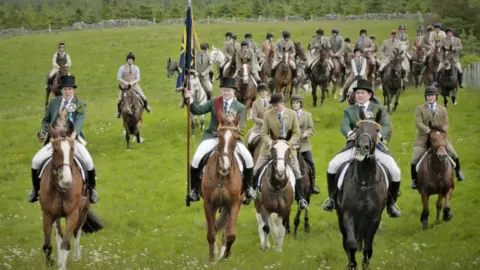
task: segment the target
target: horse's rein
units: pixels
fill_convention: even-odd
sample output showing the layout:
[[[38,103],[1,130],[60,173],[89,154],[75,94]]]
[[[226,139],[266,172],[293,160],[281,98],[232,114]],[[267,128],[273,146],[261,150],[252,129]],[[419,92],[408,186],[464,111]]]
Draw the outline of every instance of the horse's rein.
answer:
[[[62,164],[53,165],[53,161],[52,163],[52,172],[53,174],[57,179],[58,180],[61,175],[62,174],[58,172],[59,169],[65,167],[69,167],[73,176],[73,169],[72,164],[68,164],[64,162],[60,163]],[[69,137],[59,137],[61,138],[56,138],[50,139],[50,141],[52,144],[52,146],[54,142],[61,141],[73,141],[75,140]],[[57,182],[58,181],[54,181],[53,182],[54,186],[56,187],[58,191],[63,192],[64,192],[69,189],[67,189],[61,188]]]

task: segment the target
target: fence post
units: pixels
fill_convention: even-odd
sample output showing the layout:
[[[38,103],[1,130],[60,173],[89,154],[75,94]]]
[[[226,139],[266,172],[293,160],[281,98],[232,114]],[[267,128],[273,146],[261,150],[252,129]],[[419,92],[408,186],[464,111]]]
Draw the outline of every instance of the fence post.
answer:
[[[156,24],[156,19],[157,18],[153,17],[153,24]]]
[[[235,23],[235,18],[232,14],[232,22]]]
[[[285,22],[289,21],[288,20],[288,17],[286,15],[285,17]]]
[[[50,34],[51,32],[52,28],[51,30],[51,24],[49,24],[48,31]]]
[[[207,24],[210,24],[210,16],[207,16]]]

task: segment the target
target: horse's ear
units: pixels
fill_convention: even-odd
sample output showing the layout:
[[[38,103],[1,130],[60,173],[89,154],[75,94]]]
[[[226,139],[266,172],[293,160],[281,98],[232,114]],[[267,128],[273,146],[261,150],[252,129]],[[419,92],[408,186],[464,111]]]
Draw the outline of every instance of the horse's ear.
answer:
[[[365,120],[366,118],[366,116],[363,110],[360,110],[360,118],[361,120]]]
[[[291,139],[293,132],[292,134],[292,130],[289,130],[287,133],[287,135],[285,139],[287,141],[289,141]]]
[[[274,135],[272,130],[270,130],[269,133],[272,140],[275,141],[277,140],[277,137]]]
[[[382,116],[382,111],[380,110],[378,110],[375,116],[375,121],[378,123],[380,123]]]

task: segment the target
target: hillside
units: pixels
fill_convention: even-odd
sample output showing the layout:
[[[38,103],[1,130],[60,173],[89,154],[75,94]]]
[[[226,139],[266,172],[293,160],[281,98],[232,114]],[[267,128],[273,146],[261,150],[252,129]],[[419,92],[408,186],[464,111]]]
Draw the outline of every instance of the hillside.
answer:
[[[77,96],[88,103],[85,133],[89,149],[98,169],[98,188],[100,202],[92,207],[106,223],[106,228],[98,234],[82,238],[83,256],[79,263],[68,262],[69,269],[204,269],[208,267],[208,255],[202,203],[195,203],[189,208],[185,207],[185,155],[186,111],[177,107],[181,97],[173,91],[176,78],[167,79],[166,64],[169,57],[178,60],[182,25],[70,32],[45,35],[0,38],[1,59],[0,80],[4,85],[0,101],[0,133],[2,154],[0,158],[0,269],[46,269],[42,250],[43,238],[40,206],[25,201],[31,187],[30,174],[31,159],[40,146],[35,139],[44,110],[44,77],[51,69],[51,57],[60,42],[65,42],[72,59],[72,72],[78,83]],[[479,228],[480,202],[478,196],[480,159],[478,153],[480,127],[477,122],[480,93],[477,89],[461,89],[458,95],[458,106],[450,108],[450,139],[460,156],[467,181],[456,184],[452,202],[454,220],[433,227],[435,197],[431,198],[431,228],[422,232],[420,220],[421,200],[417,192],[410,189],[410,162],[415,131],[413,108],[423,102],[423,89],[408,89],[401,97],[398,110],[392,117],[394,133],[390,148],[402,171],[402,194],[398,202],[403,215],[400,219],[391,219],[384,215],[382,232],[375,239],[372,269],[478,269],[480,262]],[[306,109],[313,114],[316,132],[313,142],[318,181],[322,194],[312,197],[310,212],[311,234],[300,232],[296,240],[291,235],[286,238],[282,255],[272,251],[260,252],[254,206],[242,207],[237,225],[237,237],[230,260],[216,265],[212,269],[343,269],[347,261],[342,245],[335,214],[321,211],[320,206],[326,197],[325,173],[328,162],[344,144],[339,128],[343,105],[328,100],[323,108],[311,108],[312,98],[304,93]],[[398,27],[399,22],[384,21],[368,22],[353,22],[204,25],[196,25],[200,41],[219,46],[226,31],[231,31],[242,37],[244,32],[251,31],[257,44],[268,30],[279,37],[283,29],[290,29],[293,40],[300,40],[305,47],[317,27],[322,27],[328,32],[336,26],[343,37],[356,37],[360,28],[366,28],[380,40],[388,37],[391,30]],[[129,51],[134,52],[142,75],[141,85],[153,109],[152,114],[145,114],[142,130],[143,145],[134,144],[132,151],[127,152],[122,133],[122,121],[115,118],[117,93],[116,73]],[[409,21],[406,32],[413,38],[417,24]],[[192,155],[199,141],[198,135],[192,144]],[[220,93],[217,85],[214,93]]]

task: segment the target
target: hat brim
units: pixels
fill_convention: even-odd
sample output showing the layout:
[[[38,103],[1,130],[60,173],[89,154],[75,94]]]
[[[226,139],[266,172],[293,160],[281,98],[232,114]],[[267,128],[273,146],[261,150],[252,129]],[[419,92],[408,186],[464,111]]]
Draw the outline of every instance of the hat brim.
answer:
[[[270,99],[269,104],[273,105],[277,104],[282,103],[285,101],[283,99],[279,101],[273,101],[271,100]]]
[[[369,92],[373,94],[373,90],[371,88],[363,87],[354,87],[353,90],[354,92],[358,90],[364,90]]]
[[[68,87],[77,88],[77,85],[61,85],[60,88]]]
[[[219,87],[222,88],[228,88],[236,90],[237,90],[239,89],[235,86],[225,85]]]

